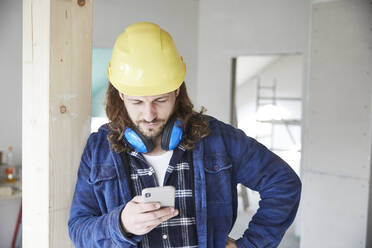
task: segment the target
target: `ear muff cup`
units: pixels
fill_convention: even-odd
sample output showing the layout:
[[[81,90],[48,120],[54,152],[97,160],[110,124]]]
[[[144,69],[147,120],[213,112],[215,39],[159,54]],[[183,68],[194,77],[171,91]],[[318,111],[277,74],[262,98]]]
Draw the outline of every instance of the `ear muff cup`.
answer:
[[[169,150],[169,143],[172,132],[173,127],[174,123],[174,120],[169,120],[164,128],[161,139],[161,146],[163,150]]]
[[[154,146],[154,145],[151,139],[147,139],[145,136],[144,137],[140,131],[135,128],[126,127],[126,129],[124,133],[124,142],[129,144],[137,151],[141,153],[147,153],[153,150]]]
[[[163,131],[161,142],[161,146],[163,150],[172,150],[177,147],[182,138],[183,133],[181,120],[173,119],[169,120],[165,127]]]

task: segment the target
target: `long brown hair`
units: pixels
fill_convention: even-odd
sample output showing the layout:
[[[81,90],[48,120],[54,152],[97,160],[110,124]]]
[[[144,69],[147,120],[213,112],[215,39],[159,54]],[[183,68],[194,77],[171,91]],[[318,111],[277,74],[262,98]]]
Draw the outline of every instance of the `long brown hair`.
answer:
[[[210,132],[207,117],[202,114],[206,111],[203,107],[200,112],[193,111],[193,105],[188,96],[185,83],[183,82],[180,88],[179,94],[176,100],[174,112],[171,117],[177,118],[182,122],[183,128],[183,136],[180,144],[187,150],[192,150],[201,139],[209,135]],[[118,153],[130,151],[131,149],[127,143],[123,142],[124,131],[127,126],[133,126],[126,109],[117,89],[113,87],[109,82],[106,95],[106,114],[110,121],[108,125],[109,131],[108,140],[112,149]]]

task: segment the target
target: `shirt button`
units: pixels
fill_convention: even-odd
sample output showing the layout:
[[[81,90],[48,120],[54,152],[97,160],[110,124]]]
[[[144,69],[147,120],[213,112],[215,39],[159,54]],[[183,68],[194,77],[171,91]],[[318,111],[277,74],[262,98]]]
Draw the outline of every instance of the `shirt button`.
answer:
[[[219,168],[219,166],[218,165],[214,165],[214,169],[216,172]]]
[[[150,176],[153,174],[150,170],[148,173],[149,177]]]
[[[162,237],[164,240],[167,239],[167,235],[165,234],[163,235],[162,236]]]

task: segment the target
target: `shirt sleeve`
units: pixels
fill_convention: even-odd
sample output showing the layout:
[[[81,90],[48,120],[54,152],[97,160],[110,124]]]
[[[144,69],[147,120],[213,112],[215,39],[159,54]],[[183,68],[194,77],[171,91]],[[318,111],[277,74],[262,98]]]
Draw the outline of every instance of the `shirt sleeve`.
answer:
[[[226,140],[227,140],[234,166],[234,173],[236,176],[236,181],[255,191],[259,192],[261,199],[259,203],[259,208],[250,223],[242,238],[238,239],[236,243],[238,247],[277,247],[282,239],[286,231],[294,220],[299,206],[302,185],[300,179],[291,167],[278,156],[254,139],[245,135],[243,131],[235,129]]]
[[[119,206],[106,214],[102,214],[93,190],[93,185],[88,183],[90,172],[91,153],[89,150],[89,145],[92,135],[88,140],[87,145],[84,150],[78,172],[78,176],[72,203],[70,211],[70,215],[68,223],[69,233],[71,239],[77,248],[82,247],[136,247],[142,236],[132,236],[130,237],[123,232],[120,222],[120,215],[125,205]]]

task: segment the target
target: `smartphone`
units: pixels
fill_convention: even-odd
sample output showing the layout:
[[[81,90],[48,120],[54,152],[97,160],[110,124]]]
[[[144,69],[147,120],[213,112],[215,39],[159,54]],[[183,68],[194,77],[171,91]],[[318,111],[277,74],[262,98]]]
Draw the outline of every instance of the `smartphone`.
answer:
[[[172,186],[164,186],[162,187],[154,187],[146,188],[142,190],[142,195],[145,203],[146,202],[159,202],[161,205],[161,207],[175,207],[175,188]]]

